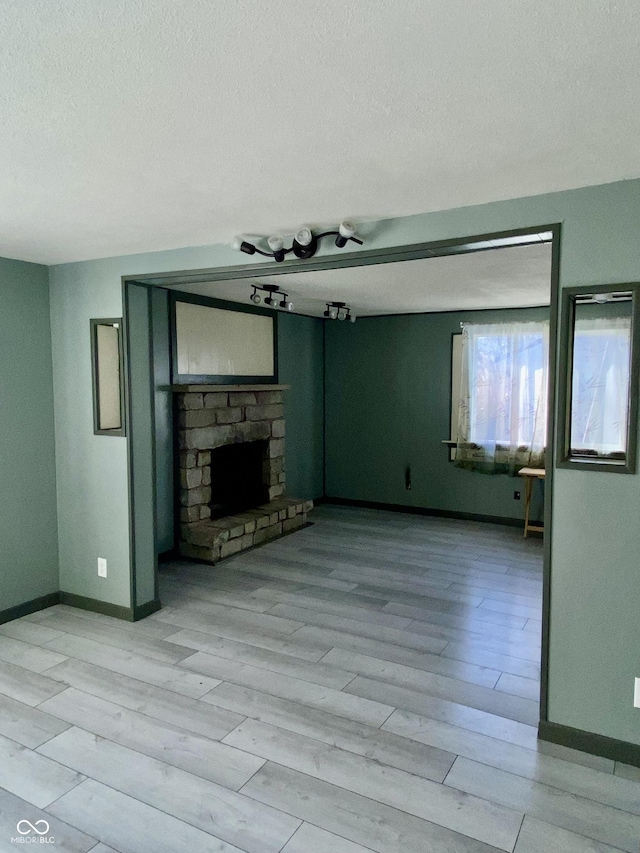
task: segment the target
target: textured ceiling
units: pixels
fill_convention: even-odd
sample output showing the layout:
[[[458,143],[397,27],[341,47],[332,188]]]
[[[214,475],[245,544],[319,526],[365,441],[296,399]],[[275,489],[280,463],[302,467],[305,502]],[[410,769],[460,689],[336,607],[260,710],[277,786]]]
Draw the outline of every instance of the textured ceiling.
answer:
[[[327,301],[345,301],[360,316],[383,314],[522,307],[548,305],[550,300],[551,243],[490,250],[428,259],[238,280],[232,280],[177,286],[172,289],[249,304],[252,283],[278,284],[294,304],[294,312],[321,317]]]
[[[257,0],[1,0],[0,59],[0,254],[49,263],[228,241],[234,233],[292,232],[299,223],[333,223],[344,217],[371,219],[442,209],[640,176],[640,97],[640,4],[635,0],[545,0],[510,2],[502,0],[377,0],[373,2]]]

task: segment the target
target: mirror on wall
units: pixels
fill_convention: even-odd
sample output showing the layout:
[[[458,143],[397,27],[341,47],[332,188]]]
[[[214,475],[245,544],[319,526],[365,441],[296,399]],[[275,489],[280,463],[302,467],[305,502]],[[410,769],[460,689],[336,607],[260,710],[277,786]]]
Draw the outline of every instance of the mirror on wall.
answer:
[[[120,436],[125,435],[123,407],[123,379],[122,324],[121,319],[92,319],[91,324],[91,342],[93,389],[94,433],[100,435],[113,435]]]
[[[636,465],[639,359],[638,284],[595,288],[571,288],[563,291],[560,379],[559,467],[566,467],[623,473],[635,473]]]

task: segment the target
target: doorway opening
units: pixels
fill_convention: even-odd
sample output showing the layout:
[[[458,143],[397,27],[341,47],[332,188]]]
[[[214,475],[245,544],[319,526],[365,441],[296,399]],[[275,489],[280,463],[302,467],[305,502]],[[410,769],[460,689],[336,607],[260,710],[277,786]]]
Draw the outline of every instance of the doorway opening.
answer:
[[[338,516],[349,503],[358,511],[402,511],[416,516],[505,523],[504,536],[522,536],[524,506],[514,495],[525,493],[524,479],[491,478],[452,457],[455,384],[453,346],[462,324],[500,324],[498,313],[524,314],[521,322],[538,322],[545,311],[550,340],[554,340],[557,304],[558,226],[543,227],[450,242],[314,259],[311,263],[247,266],[170,276],[152,276],[125,283],[125,287],[144,286],[151,294],[154,334],[164,336],[171,354],[172,337],[169,308],[165,330],[162,302],[169,304],[169,293],[249,307],[255,281],[282,274],[295,311],[279,316],[276,327],[276,382],[284,386],[292,376],[291,390],[285,391],[287,459],[287,477],[295,483],[311,483],[315,491],[309,498],[331,499]],[[424,277],[416,276],[415,302],[402,312],[392,300],[408,289],[396,283],[396,271],[405,277],[413,262],[436,266],[443,262],[480,258],[495,286],[499,257],[515,251],[531,258],[538,252],[546,254],[546,297],[535,295],[525,274],[514,275],[509,288],[488,290],[486,276],[478,285],[475,304],[451,305],[452,283],[444,282],[438,290],[425,285]],[[530,602],[517,603],[520,592],[504,578],[497,598],[488,597],[478,620],[504,628],[524,618],[519,630],[542,630],[541,719],[546,717],[546,634],[550,564],[551,470],[547,460],[545,500],[534,490],[531,513],[545,525],[543,595],[529,587],[522,598],[537,598],[536,613],[524,612]],[[406,323],[406,341],[435,345],[435,335],[420,328],[425,317],[438,324],[447,341],[444,355],[439,347],[438,363],[447,365],[437,385],[421,384],[412,350],[398,339],[398,328]],[[165,384],[155,383],[154,413],[162,412],[163,429],[156,429],[155,481],[165,481],[165,489],[156,489],[156,518],[163,517],[159,502],[165,500],[165,530],[167,494],[176,509],[173,495],[166,485],[170,475],[160,472],[159,433],[169,434],[166,415],[172,408],[171,363],[166,366]],[[358,306],[358,286],[366,288],[365,273],[385,274],[386,288],[369,288],[382,301],[371,309]],[[321,318],[325,304],[341,297],[359,317],[354,325]],[[311,370],[310,339],[320,354],[321,376],[300,391],[300,369]],[[456,481],[458,508],[429,498]],[[477,587],[478,593],[459,591],[455,594],[481,598],[483,577],[472,573],[467,579],[449,582]],[[553,406],[547,404],[545,458],[550,461],[553,430]],[[483,554],[488,573],[507,576],[511,569],[499,560],[498,547],[493,563]],[[156,534],[156,553],[173,550],[177,532],[174,518],[173,539]],[[549,348],[546,400],[553,400],[554,352]],[[403,406],[416,416],[413,430],[407,430],[407,419],[396,416]],[[424,463],[427,445],[432,459],[436,448],[441,456],[436,466]],[[446,427],[442,429],[442,418],[430,416],[446,404]],[[321,458],[320,485],[313,472],[315,458]],[[368,370],[367,382],[359,382],[357,373]],[[507,297],[517,291],[519,302],[509,304]],[[287,361],[285,375],[277,370],[282,361]],[[313,397],[313,404],[305,407],[300,400]],[[432,360],[433,352],[425,352],[424,361]],[[384,444],[386,434],[396,445]],[[158,396],[165,394],[165,402],[158,405]],[[476,606],[467,600],[452,603]],[[458,328],[450,328],[453,314]],[[440,486],[432,472],[439,471]],[[322,425],[313,429],[313,419]]]

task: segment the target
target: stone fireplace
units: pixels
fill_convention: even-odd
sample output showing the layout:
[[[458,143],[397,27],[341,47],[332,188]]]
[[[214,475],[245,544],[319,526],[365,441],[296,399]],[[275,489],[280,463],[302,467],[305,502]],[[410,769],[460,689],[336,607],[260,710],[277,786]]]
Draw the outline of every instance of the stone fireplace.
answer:
[[[183,556],[214,562],[303,526],[313,502],[285,497],[285,423],[283,409],[283,394],[289,386],[279,385],[236,386],[206,385],[174,386],[178,410],[180,551]]]

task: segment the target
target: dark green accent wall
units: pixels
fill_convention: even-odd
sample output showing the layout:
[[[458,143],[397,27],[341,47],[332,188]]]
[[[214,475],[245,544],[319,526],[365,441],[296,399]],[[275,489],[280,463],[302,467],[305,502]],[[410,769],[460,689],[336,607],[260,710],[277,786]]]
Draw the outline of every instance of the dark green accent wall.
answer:
[[[155,446],[155,388],[153,383],[151,290],[145,286],[128,283],[126,296],[127,316],[126,324],[127,336],[127,355],[130,397],[128,431],[130,459],[132,542],[135,561],[135,576],[133,583],[132,607],[139,607],[155,599],[156,540],[155,525],[155,469],[156,465]]]
[[[279,383],[292,385],[284,394],[286,426],[286,461],[287,493],[291,496],[307,499],[312,499],[323,496],[323,323],[320,319],[281,313],[278,320],[278,347]]]
[[[154,418],[156,454],[156,494],[157,545],[158,554],[171,551],[174,545],[174,456],[173,433],[173,394],[168,388],[171,383],[169,292],[161,288],[152,288],[150,293],[152,326],[151,330],[153,367],[154,397]]]
[[[0,612],[58,591],[58,561],[52,361],[47,267],[5,259],[0,259],[0,555]]]
[[[500,322],[548,319],[549,308],[403,315],[359,319],[355,325],[336,322],[326,322],[326,490],[327,496],[519,519],[524,517],[524,492],[522,480],[504,475],[491,476],[459,469],[449,461],[449,448],[441,442],[450,437],[452,335],[460,332],[460,322]],[[542,518],[541,493],[538,484],[532,507],[534,518]],[[411,467],[412,489],[405,489],[405,469]],[[513,490],[522,491],[522,501],[514,501]]]

